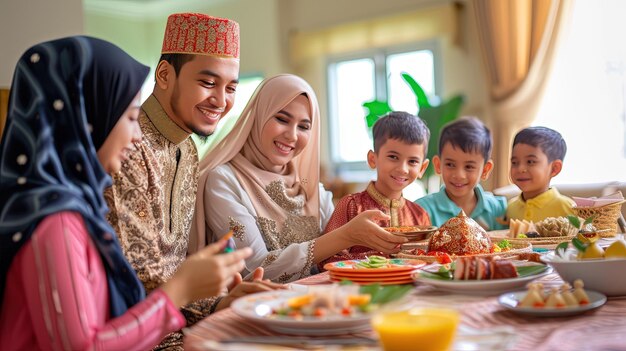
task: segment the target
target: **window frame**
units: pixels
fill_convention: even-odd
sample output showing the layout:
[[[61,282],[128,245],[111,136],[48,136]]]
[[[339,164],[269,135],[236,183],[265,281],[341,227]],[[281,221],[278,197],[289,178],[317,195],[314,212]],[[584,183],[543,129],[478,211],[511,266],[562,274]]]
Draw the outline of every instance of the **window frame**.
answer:
[[[434,95],[439,96],[443,90],[443,81],[441,45],[438,39],[432,39],[413,43],[358,51],[346,54],[329,56],[325,65],[328,97],[327,98],[328,104],[327,119],[329,135],[329,156],[336,174],[349,181],[363,181],[371,179],[372,171],[368,166],[366,161],[341,161],[339,156],[340,140],[340,135],[338,119],[335,113],[338,109],[337,102],[336,79],[334,66],[342,62],[361,59],[371,59],[374,63],[374,83],[375,99],[382,101],[387,101],[389,97],[387,75],[388,77],[387,57],[391,55],[427,50],[431,52],[433,57],[434,85]],[[365,111],[363,107],[363,123],[365,123]],[[415,114],[418,111],[406,111]],[[368,142],[372,143],[371,134]]]

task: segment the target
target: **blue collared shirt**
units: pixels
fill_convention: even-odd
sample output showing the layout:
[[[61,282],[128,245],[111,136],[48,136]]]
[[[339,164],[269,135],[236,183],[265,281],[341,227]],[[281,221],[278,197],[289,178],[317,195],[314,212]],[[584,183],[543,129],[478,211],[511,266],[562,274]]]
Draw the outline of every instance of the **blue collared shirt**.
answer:
[[[487,230],[495,230],[506,229],[507,227],[497,222],[495,218],[503,218],[506,212],[507,202],[505,197],[501,196],[495,196],[489,192],[485,192],[481,186],[477,185],[474,189],[475,194],[477,197],[477,203],[475,208],[469,216],[475,220]],[[443,185],[439,192],[427,195],[414,201],[426,210],[430,217],[432,224],[439,227],[444,224],[447,220],[457,215],[461,212],[461,208],[448,197],[445,190]]]

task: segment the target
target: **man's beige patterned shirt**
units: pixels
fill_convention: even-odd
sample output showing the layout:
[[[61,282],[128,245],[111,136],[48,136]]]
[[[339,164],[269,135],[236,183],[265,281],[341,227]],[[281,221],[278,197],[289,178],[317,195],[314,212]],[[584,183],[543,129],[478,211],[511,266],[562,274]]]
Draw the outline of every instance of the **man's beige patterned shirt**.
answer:
[[[155,97],[151,96],[142,106],[139,121],[143,136],[142,141],[134,144],[136,149],[122,165],[121,171],[114,176],[113,186],[106,191],[106,197],[110,210],[108,218],[116,231],[125,254],[148,291],[153,290],[171,277],[186,256],[188,241],[188,235],[194,210],[197,185],[198,156],[195,146],[188,133],[176,125],[167,115]]]
[[[129,154],[129,158],[123,163],[121,171],[113,177],[113,186],[105,191],[105,197],[110,209],[108,220],[116,231],[123,250],[148,292],[152,291],[172,276],[186,256],[188,245],[188,237],[195,205],[198,171],[198,153],[190,135],[171,120],[161,106],[157,99],[152,95],[144,103],[138,120],[143,134],[142,142],[135,143],[135,150]],[[215,299],[207,299],[189,305],[182,309],[189,325],[208,315]],[[180,338],[171,336],[167,346],[177,345]]]

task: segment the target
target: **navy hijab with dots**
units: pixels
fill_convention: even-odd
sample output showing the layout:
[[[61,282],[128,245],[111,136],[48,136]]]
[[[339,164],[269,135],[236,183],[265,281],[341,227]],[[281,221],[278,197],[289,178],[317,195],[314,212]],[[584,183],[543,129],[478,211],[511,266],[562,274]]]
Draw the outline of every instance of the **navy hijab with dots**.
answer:
[[[116,317],[144,298],[145,293],[131,266],[125,259],[114,232],[105,217],[108,210],[103,195],[104,188],[111,184],[111,179],[98,160],[96,152],[100,148],[118,120],[137,94],[150,69],[136,61],[115,45],[99,39],[81,36],[75,36],[42,43],[29,48],[18,61],[14,74],[9,101],[7,121],[0,145],[0,302],[3,298],[7,274],[14,256],[29,239],[40,221],[49,215],[63,211],[73,211],[82,214],[91,237],[100,254],[107,275],[111,317]]]

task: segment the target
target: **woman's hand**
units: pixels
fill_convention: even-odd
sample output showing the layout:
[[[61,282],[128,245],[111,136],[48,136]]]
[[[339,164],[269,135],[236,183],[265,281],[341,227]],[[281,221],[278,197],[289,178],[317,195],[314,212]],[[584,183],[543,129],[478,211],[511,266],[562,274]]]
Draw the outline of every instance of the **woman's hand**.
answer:
[[[239,272],[244,269],[244,259],[250,256],[252,252],[251,248],[246,248],[225,254],[219,253],[223,250],[225,243],[221,242],[217,242],[208,246],[185,260],[171,279],[162,285],[161,289],[167,294],[177,307],[183,306],[190,302],[204,298],[218,295],[228,287],[239,274],[239,279],[241,279]]]
[[[394,253],[399,251],[399,245],[408,242],[406,238],[388,233],[372,220],[375,219],[391,219],[388,215],[378,210],[368,210],[361,213],[340,228],[351,245],[360,245],[369,247],[387,254]]]

